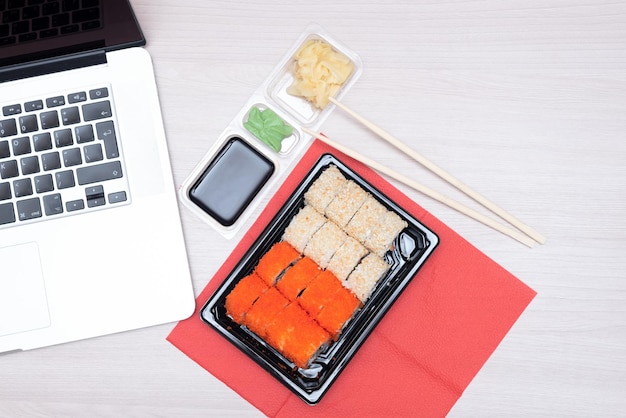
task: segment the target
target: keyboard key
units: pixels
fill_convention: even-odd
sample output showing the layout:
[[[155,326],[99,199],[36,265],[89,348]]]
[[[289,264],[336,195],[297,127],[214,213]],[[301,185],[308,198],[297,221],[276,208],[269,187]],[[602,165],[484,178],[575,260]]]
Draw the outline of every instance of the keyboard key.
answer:
[[[20,159],[21,170],[23,175],[27,175],[36,173],[40,171],[39,161],[37,156],[31,156]]]
[[[69,171],[64,171],[55,173],[55,176],[58,189],[63,189],[75,186],[75,181],[73,173],[70,169]]]
[[[127,200],[127,197],[126,192],[121,192],[110,193],[108,196],[109,203],[111,204],[123,202]]]
[[[14,35],[18,35],[23,34],[29,31],[30,27],[30,22],[26,21],[19,21],[12,24],[11,27],[12,32]]]
[[[75,200],[67,202],[66,203],[66,210],[69,212],[75,211],[79,210],[84,209],[84,201],[80,199],[79,200]]]
[[[54,28],[50,29],[42,30],[39,34],[40,37],[42,38],[46,38],[53,37],[57,36],[59,32],[57,28]]]
[[[93,141],[95,140],[93,128],[91,125],[85,125],[83,126],[79,126],[75,128],[75,132],[76,142],[80,144]]]
[[[89,95],[92,100],[104,98],[108,97],[109,93],[108,94],[108,90],[106,87],[102,87],[104,88],[94,89],[89,91]]]
[[[76,174],[78,179],[78,184],[82,185],[105,181],[117,178],[121,178],[123,175],[120,162],[118,161],[111,162],[85,167],[81,167],[76,170]]]
[[[98,186],[93,186],[85,188],[85,194],[87,202],[88,207],[92,207],[101,206],[105,204],[105,198],[103,186],[97,185]]]
[[[119,157],[119,151],[117,143],[116,134],[113,121],[107,121],[103,122],[96,123],[96,129],[98,138],[104,142],[106,156],[110,159]]]
[[[63,158],[65,167],[68,167],[82,164],[81,152],[80,148],[73,148],[69,149],[63,150]]]
[[[17,125],[15,119],[6,119],[8,120],[4,120],[0,121],[0,137],[5,137],[12,136],[17,134]]]
[[[84,9],[76,11],[72,13],[72,21],[80,23],[81,22],[88,22],[86,21],[96,20],[100,18],[99,8],[90,8],[88,9]]]
[[[100,27],[100,20],[94,20],[96,21],[85,22],[81,24],[81,30],[84,31],[95,29]]]
[[[43,101],[41,100],[38,100],[34,101],[26,102],[24,106],[25,110],[25,111],[30,112],[40,110],[44,109],[43,108]]]
[[[91,163],[103,160],[103,155],[102,148],[100,144],[96,143],[91,145],[86,146],[83,150],[85,157],[85,162]]]
[[[11,223],[15,222],[16,220],[15,216],[13,203],[6,203],[4,204],[0,204],[0,225]]]
[[[62,3],[62,11],[65,12],[71,11],[79,9],[80,5],[79,4],[79,0],[63,0]]]
[[[17,156],[27,154],[31,152],[30,141],[28,137],[19,137],[21,138],[16,138],[11,141],[13,151],[13,155]]]
[[[23,42],[30,41],[37,39],[37,33],[33,32],[29,32],[29,33],[20,34],[18,38],[19,42]]]
[[[33,138],[33,147],[36,152],[52,149],[52,142],[50,133],[42,133],[33,135],[32,140]]]
[[[106,203],[104,196],[97,198],[95,198],[87,200],[87,206],[91,208],[105,205]]]
[[[10,45],[15,44],[17,39],[15,36],[8,36],[10,37],[6,37],[0,38],[0,47]],[[7,25],[3,25],[7,27],[9,26]],[[1,25],[0,28],[2,27]]]
[[[22,179],[14,180],[13,184],[14,194],[16,198],[27,196],[33,194],[32,182],[31,182],[30,178],[26,178]]]
[[[19,119],[20,130],[22,134],[38,131],[37,115],[27,115],[29,116],[24,116],[19,118]]]
[[[23,8],[25,5],[25,0],[8,0],[8,9],[21,8]]]
[[[63,13],[61,14],[53,15],[51,18],[51,22],[52,26],[56,27],[68,25],[70,22],[70,15],[67,13]]]
[[[17,161],[15,160],[11,160],[0,163],[0,178],[5,179],[15,177],[17,177],[19,173],[18,172],[18,168]]]
[[[44,210],[46,215],[50,216],[63,213],[63,208],[62,199],[60,194],[56,193],[57,194],[48,195],[43,197]]]
[[[41,157],[42,164],[44,171],[48,171],[57,169],[61,168],[61,164],[60,157],[58,152],[50,152],[52,153],[43,154]]]
[[[2,108],[3,116],[9,116],[21,113],[22,111],[21,106],[20,104],[17,104],[13,105],[5,106]]]
[[[8,10],[4,12],[2,16],[3,22],[4,23],[9,23],[18,21],[20,18],[20,10],[18,9],[14,9],[12,10]]]
[[[94,103],[86,104],[82,106],[83,113],[83,117],[85,121],[91,121],[99,119],[108,118],[112,116],[112,113],[109,101],[103,101]]]
[[[31,26],[32,30],[37,31],[45,30],[49,28],[50,28],[50,19],[47,15],[43,17],[37,18],[32,21]]]
[[[100,0],[83,0],[82,4],[83,8],[98,7],[100,3]]]
[[[42,6],[42,14],[45,15],[49,15],[56,14],[60,12],[60,3],[58,2],[54,2],[50,3],[47,3]]]
[[[45,193],[54,190],[53,179],[51,174],[47,174],[45,175],[37,176],[34,178],[35,188],[36,193]]]
[[[10,199],[12,198],[12,194],[11,190],[10,183],[6,182],[2,183],[0,183],[0,201]]]
[[[0,158],[6,158],[10,157],[10,150],[8,141],[4,140],[5,141],[0,141]]]
[[[80,26],[77,24],[73,24],[65,26],[64,26],[60,28],[60,32],[62,35],[72,33],[78,32],[80,30]]]
[[[79,92],[68,95],[68,103],[72,104],[85,101],[87,100],[87,96],[86,92]]]
[[[55,96],[57,97],[53,97],[46,99],[46,106],[49,108],[57,107],[60,106],[65,105],[65,100],[63,96]]]
[[[23,8],[22,11],[22,19],[26,20],[26,19],[30,20],[39,17],[39,7],[35,5],[36,6],[31,6],[29,2],[29,6]]]
[[[73,144],[73,138],[71,129],[62,129],[64,130],[59,130],[54,132],[55,143],[57,148],[68,146]]]
[[[23,221],[41,217],[42,215],[41,207],[39,198],[35,197],[35,198],[28,199],[17,202],[17,207],[18,217],[20,221]]]
[[[41,128],[44,129],[49,129],[58,127],[60,125],[57,111],[49,111],[47,112],[43,112],[40,114]]]
[[[62,121],[65,126],[73,124],[80,123],[80,116],[78,107],[69,107],[71,108],[66,108],[61,110],[61,117]]]
[[[104,189],[102,185],[96,185],[94,186],[90,186],[85,188],[85,195],[88,200],[91,199],[97,198],[104,197]]]

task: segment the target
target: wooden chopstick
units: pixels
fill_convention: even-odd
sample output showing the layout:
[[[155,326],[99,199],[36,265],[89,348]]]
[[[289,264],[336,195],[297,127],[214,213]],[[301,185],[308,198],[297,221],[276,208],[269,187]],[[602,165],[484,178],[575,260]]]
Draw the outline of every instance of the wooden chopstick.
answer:
[[[356,119],[379,136],[414,159],[428,169],[457,188],[500,217],[508,222],[540,244],[544,244],[546,240],[541,234],[483,196],[463,183],[458,179],[438,166],[416,151],[412,149],[402,142],[384,130],[355,112],[342,103],[331,97],[330,101],[337,106]]]
[[[320,133],[314,132],[306,128],[302,127],[304,132],[337,149],[345,154],[386,175],[409,186],[418,191],[472,218],[532,248],[535,243],[535,241],[517,230],[502,224],[434,190],[411,179],[369,158],[335,141]]]

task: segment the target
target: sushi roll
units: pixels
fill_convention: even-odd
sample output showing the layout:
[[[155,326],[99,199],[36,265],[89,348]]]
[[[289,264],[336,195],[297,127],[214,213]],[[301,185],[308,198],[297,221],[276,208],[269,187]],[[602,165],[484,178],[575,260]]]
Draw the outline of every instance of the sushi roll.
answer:
[[[317,232],[327,220],[324,216],[309,205],[305,205],[293,218],[285,230],[282,239],[288,242],[297,250],[301,253],[303,252],[306,245],[315,232]]]
[[[368,254],[368,250],[354,238],[348,237],[346,240],[331,258],[326,268],[334,274],[341,281],[345,280],[354,269],[363,257],[364,257]]]
[[[311,185],[305,194],[304,193],[305,202],[315,208],[318,212],[323,213],[328,205],[332,200],[347,180],[336,166],[332,165],[323,171],[320,175]]]
[[[329,334],[306,313],[297,303],[293,302],[286,306],[266,328],[267,342],[295,364],[299,368],[306,368],[310,361],[323,346],[329,342],[331,338]]]
[[[374,253],[370,253],[362,260],[344,282],[346,287],[353,291],[358,298],[363,302],[365,302],[375,287],[379,279],[386,273],[390,266],[381,258]]]
[[[300,257],[300,253],[288,243],[284,241],[280,241],[272,246],[260,259],[255,269],[255,273],[270,286],[274,284],[282,272]]]
[[[322,272],[319,266],[310,258],[305,256],[297,261],[293,266],[288,269],[276,285],[277,289],[286,297],[291,301],[294,301],[315,277]]]
[[[321,268],[326,268],[331,258],[339,249],[348,237],[346,233],[338,226],[334,222],[328,221],[311,237],[305,248],[303,253],[314,260]]]
[[[341,227],[345,227],[357,211],[365,201],[369,195],[365,190],[352,180],[347,180],[332,201],[328,205],[325,210],[326,217],[336,223]]]
[[[283,309],[290,302],[274,287],[269,287],[264,293],[260,295],[246,314],[243,319],[243,324],[260,337],[266,339],[266,328]]]
[[[388,210],[377,200],[373,196],[369,195],[365,201],[358,210],[346,226],[346,232],[358,240],[365,245],[369,237],[378,226],[379,220]]]
[[[240,280],[229,294],[225,297],[225,307],[228,315],[236,322],[241,324],[245,315],[252,306],[255,301],[268,289],[268,285],[254,273],[253,273]]]
[[[297,299],[297,302],[314,318],[317,316],[324,306],[333,302],[333,296],[339,289],[343,287],[342,283],[328,270],[324,270],[311,281]]]
[[[334,340],[337,340],[346,323],[350,320],[358,308],[362,306],[361,301],[347,288],[341,286],[332,297],[332,302],[325,305],[314,319],[326,330],[330,333]]]
[[[274,348],[298,368],[306,368],[321,349],[333,341],[337,341],[347,325],[371,295],[380,280],[390,268],[384,257],[396,238],[407,226],[406,221],[353,180],[348,180],[335,165],[331,165],[322,172],[305,193],[304,204],[288,224],[283,233],[281,241],[275,243],[261,256],[252,273],[240,280],[225,298],[226,313],[237,323],[244,326]]]
[[[399,235],[401,231],[405,229],[408,225],[400,216],[393,212],[387,211],[379,221],[377,228],[367,237],[365,244],[371,251],[382,257],[391,246],[395,237]]]

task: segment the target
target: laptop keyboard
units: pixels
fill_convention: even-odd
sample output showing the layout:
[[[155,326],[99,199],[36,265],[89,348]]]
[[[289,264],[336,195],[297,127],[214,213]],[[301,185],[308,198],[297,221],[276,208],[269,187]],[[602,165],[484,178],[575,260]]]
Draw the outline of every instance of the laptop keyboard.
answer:
[[[0,46],[69,34],[101,27],[101,19],[100,0],[0,0]]]
[[[129,203],[129,186],[126,178],[110,86],[106,85],[77,90],[68,94],[54,94],[2,105],[0,116],[0,229],[22,224],[97,210]]]

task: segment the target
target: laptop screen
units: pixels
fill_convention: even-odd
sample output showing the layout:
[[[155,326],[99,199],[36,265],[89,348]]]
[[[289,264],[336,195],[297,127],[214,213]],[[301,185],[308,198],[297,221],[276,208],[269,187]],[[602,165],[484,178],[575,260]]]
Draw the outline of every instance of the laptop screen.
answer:
[[[132,10],[127,0],[0,0],[0,67],[12,66],[67,55],[97,50],[109,51],[134,46],[145,45],[145,40]]]

